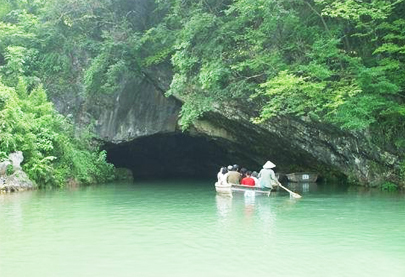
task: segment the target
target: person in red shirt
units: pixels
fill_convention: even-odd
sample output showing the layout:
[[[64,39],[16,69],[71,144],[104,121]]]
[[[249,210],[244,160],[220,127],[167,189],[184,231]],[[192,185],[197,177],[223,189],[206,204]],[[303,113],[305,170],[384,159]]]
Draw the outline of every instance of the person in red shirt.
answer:
[[[252,172],[251,171],[247,171],[246,173],[246,177],[241,180],[241,184],[244,185],[251,186],[255,186],[255,180],[252,178],[251,177]]]

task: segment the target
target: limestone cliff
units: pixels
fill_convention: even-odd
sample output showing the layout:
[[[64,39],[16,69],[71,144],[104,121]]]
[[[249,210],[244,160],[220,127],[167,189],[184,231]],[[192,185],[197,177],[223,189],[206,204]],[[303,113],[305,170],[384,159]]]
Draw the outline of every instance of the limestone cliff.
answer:
[[[296,170],[316,170],[323,176],[337,176],[341,178],[347,177],[364,185],[375,186],[387,181],[399,183],[399,166],[398,157],[381,149],[371,142],[366,133],[354,133],[344,132],[332,126],[313,121],[308,118],[276,118],[259,125],[252,123],[250,119],[257,112],[252,104],[246,109],[237,104],[217,107],[198,121],[185,133],[180,132],[177,125],[182,102],[172,97],[165,97],[164,93],[168,86],[169,76],[158,71],[151,73],[125,81],[124,89],[112,95],[98,95],[90,97],[83,101],[76,101],[80,105],[76,108],[75,123],[82,128],[92,125],[96,133],[105,144],[113,162],[122,167],[127,167],[133,170],[135,175],[145,176],[156,174],[156,168],[160,167],[160,172],[165,176],[175,173],[191,176],[202,172],[213,175],[222,164],[238,163],[250,168],[258,169],[268,159],[277,164],[277,171],[287,173]],[[66,113],[67,109],[62,102],[58,102],[57,107]]]

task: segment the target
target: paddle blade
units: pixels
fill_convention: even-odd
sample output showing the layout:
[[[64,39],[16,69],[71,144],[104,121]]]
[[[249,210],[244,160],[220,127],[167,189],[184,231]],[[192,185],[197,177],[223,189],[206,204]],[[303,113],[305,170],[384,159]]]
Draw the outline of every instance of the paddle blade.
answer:
[[[302,196],[296,193],[291,193],[290,196],[297,199],[301,198]]]

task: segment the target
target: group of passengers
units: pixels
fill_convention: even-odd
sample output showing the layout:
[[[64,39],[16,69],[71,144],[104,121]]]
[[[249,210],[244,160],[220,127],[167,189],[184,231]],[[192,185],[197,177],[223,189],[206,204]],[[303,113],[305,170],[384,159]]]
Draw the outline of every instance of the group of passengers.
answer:
[[[276,167],[272,162],[268,161],[263,165],[263,167],[258,174],[256,171],[251,171],[244,168],[240,168],[237,164],[226,167],[221,167],[220,171],[219,171],[217,176],[218,180],[218,184],[222,185],[233,184],[237,184],[249,186],[256,187],[273,189],[274,187],[278,186],[278,181],[272,168]]]

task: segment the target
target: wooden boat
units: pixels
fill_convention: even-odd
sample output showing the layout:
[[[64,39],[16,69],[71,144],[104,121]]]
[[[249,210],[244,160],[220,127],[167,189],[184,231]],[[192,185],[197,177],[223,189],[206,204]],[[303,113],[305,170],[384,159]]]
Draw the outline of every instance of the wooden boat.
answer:
[[[244,192],[246,191],[250,191],[261,194],[264,194],[268,196],[270,195],[271,191],[259,187],[249,186],[237,184],[220,184],[216,181],[215,186],[217,193],[222,194],[232,194],[233,191],[240,191]]]
[[[270,189],[264,189],[260,187],[253,186],[249,186],[237,184],[232,184],[231,188],[233,192],[234,191],[241,191],[245,192],[246,191],[250,191],[261,194],[264,194],[268,196],[270,195],[271,191]]]
[[[299,173],[294,173],[286,174],[288,181],[293,182],[297,182],[295,183],[302,182],[309,183],[316,182],[318,178],[318,174],[316,173],[311,173],[301,172],[297,172]]]
[[[232,185],[230,184],[221,184],[217,182],[216,181],[215,186],[217,193],[226,194],[232,194],[232,188],[231,190]]]

